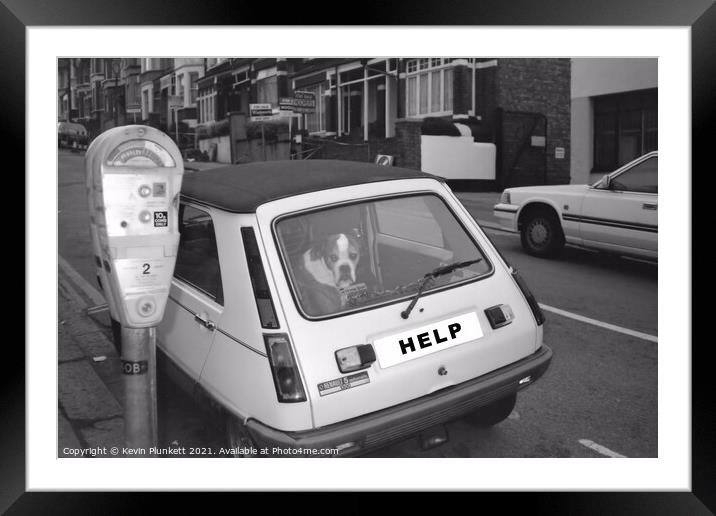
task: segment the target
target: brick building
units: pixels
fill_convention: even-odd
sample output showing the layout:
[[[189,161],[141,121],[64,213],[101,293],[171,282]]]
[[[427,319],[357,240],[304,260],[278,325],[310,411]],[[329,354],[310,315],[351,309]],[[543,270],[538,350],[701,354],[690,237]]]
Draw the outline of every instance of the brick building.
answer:
[[[144,124],[156,127],[179,139],[181,148],[194,147],[194,132],[197,122],[196,98],[198,79],[204,74],[205,59],[127,58],[74,58],[58,60],[58,120],[79,122],[87,128],[91,138],[112,127],[130,124]]]
[[[570,59],[563,59],[427,58],[334,58],[72,59],[67,77],[61,62],[58,68],[58,113],[63,114],[63,95],[70,91],[70,116],[86,123],[92,135],[115,125],[143,123],[160,128],[179,140],[181,148],[197,147],[219,162],[240,162],[260,159],[327,158],[373,161],[378,154],[394,155],[394,165],[423,169],[425,134],[472,134],[474,141],[495,144],[494,174],[485,186],[494,188],[525,184],[568,183],[570,179]],[[261,150],[255,141],[260,131],[248,119],[249,103],[269,103],[278,112],[280,97],[291,97],[295,91],[311,91],[317,100],[315,112],[265,125]],[[301,133],[300,143],[294,136]]]

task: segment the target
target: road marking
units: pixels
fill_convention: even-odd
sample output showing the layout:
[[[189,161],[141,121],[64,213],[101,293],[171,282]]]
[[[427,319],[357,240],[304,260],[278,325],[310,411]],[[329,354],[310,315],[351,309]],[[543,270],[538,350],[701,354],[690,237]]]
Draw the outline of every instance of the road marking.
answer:
[[[605,456],[613,458],[627,458],[627,457],[611,450],[590,440],[584,439],[580,439],[578,442],[584,446],[593,450]]]
[[[656,336],[633,330],[597,320],[550,306],[540,303],[539,305],[543,310],[582,322],[600,327],[631,336],[652,342],[658,343],[658,337]]]
[[[78,273],[63,257],[58,254],[58,263],[59,267],[68,277],[95,305],[99,305],[106,302],[104,296]]]

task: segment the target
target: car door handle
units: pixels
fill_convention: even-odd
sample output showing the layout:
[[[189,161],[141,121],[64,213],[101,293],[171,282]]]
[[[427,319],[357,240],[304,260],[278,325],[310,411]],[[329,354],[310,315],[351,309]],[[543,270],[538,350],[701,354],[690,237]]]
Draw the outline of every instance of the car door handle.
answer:
[[[206,328],[211,331],[214,331],[216,328],[216,324],[212,321],[208,319],[209,318],[205,319],[203,317],[198,314],[196,314],[194,318],[196,322],[200,323],[201,324]]]
[[[658,205],[655,203],[643,203],[642,205],[642,209],[647,210],[656,210],[658,209]]]

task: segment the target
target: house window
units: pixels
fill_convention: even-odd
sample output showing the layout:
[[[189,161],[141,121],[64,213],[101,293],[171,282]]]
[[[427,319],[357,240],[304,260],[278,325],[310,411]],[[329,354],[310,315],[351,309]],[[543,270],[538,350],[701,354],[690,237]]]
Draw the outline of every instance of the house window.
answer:
[[[609,172],[650,151],[657,149],[658,134],[657,125],[657,89],[596,97],[593,99],[594,119],[594,163],[592,172]]]
[[[216,88],[214,85],[200,91],[198,96],[199,110],[199,123],[211,122],[215,120],[215,112]]]
[[[177,75],[175,79],[176,91],[176,95],[179,96],[184,96],[183,79],[184,77],[182,73],[181,75]]]
[[[197,84],[199,74],[196,72],[190,72],[189,76],[190,84],[190,104],[195,104],[197,100],[198,88],[198,82]]]
[[[406,61],[406,109],[408,117],[420,117],[430,115],[441,115],[450,114],[452,110],[452,101],[453,95],[452,86],[453,70],[448,64],[450,60],[442,58],[423,58]]]
[[[300,91],[306,91],[315,93],[316,103],[316,108],[314,112],[306,114],[306,127],[309,133],[326,132],[326,98],[324,94],[326,90],[326,86],[322,83],[311,86],[300,88]]]

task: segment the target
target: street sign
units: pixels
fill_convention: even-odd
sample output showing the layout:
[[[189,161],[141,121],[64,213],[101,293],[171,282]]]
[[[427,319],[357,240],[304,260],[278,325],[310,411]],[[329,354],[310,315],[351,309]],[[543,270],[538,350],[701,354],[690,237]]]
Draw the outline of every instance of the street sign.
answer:
[[[184,101],[183,96],[179,95],[171,95],[168,99],[169,108],[172,109],[178,109],[183,107],[184,103]]]
[[[535,135],[531,136],[531,146],[534,147],[545,147],[546,143],[546,137],[544,136],[533,136]]]
[[[283,97],[279,99],[279,107],[283,110],[293,111],[295,113],[302,113],[307,114],[314,113],[316,108],[316,97],[315,92],[303,91],[294,91],[294,97]]]
[[[272,107],[270,103],[259,103],[255,104],[249,104],[250,120],[253,122],[270,120],[274,120],[278,116],[273,113]]]

